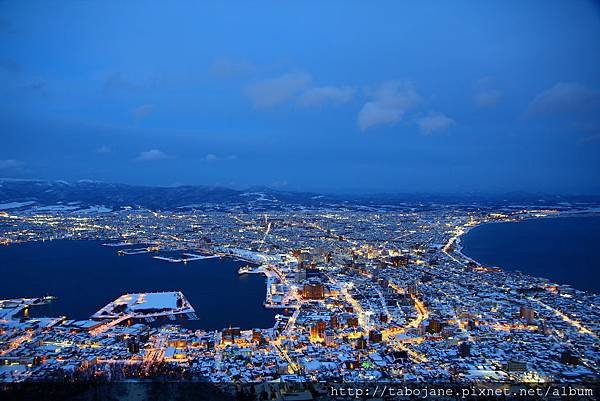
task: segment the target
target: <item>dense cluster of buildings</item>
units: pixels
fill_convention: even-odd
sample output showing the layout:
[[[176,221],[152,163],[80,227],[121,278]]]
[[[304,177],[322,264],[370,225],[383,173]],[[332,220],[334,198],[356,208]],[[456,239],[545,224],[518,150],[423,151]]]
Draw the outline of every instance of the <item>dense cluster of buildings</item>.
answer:
[[[123,249],[140,249],[136,244],[151,244],[146,250],[175,249],[194,254],[211,254],[241,258],[256,265],[239,273],[266,275],[265,307],[281,309],[272,327],[227,327],[217,331],[191,330],[174,320],[158,325],[146,316],[134,315],[138,304],[152,301],[152,311],[158,315],[193,314],[193,307],[174,295],[125,294],[102,315],[101,311],[88,320],[74,321],[64,317],[28,318],[25,311],[48,299],[20,299],[0,301],[0,382],[60,378],[67,380],[103,379],[110,380],[158,375],[180,378],[202,378],[215,382],[319,381],[324,380],[363,381],[384,380],[423,381],[490,381],[533,382],[598,380],[600,369],[600,297],[542,279],[479,264],[460,253],[460,235],[472,227],[493,220],[514,220],[556,213],[550,210],[507,209],[500,212],[474,208],[440,206],[435,208],[375,209],[293,209],[268,212],[239,209],[220,211],[185,209],[173,212],[125,208],[84,214],[62,209],[13,211],[0,213],[0,240],[5,244],[61,238],[100,238]]]

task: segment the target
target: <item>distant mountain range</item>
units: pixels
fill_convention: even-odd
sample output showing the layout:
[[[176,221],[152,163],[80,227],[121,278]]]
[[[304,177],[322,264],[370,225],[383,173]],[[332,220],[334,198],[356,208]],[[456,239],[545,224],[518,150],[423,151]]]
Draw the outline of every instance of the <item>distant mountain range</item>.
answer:
[[[429,208],[447,204],[468,206],[517,205],[588,205],[599,204],[600,196],[564,196],[517,193],[498,195],[470,194],[450,195],[417,194],[341,195],[323,194],[275,190],[267,187],[254,187],[243,190],[212,186],[193,186],[159,187],[108,183],[84,180],[75,182],[34,180],[0,179],[0,209],[9,209],[55,205],[75,209],[92,206],[102,206],[113,209],[124,207],[159,209],[164,210],[181,208],[228,207],[237,206],[258,209],[279,209],[292,206],[305,207],[314,207],[318,206],[356,208]]]

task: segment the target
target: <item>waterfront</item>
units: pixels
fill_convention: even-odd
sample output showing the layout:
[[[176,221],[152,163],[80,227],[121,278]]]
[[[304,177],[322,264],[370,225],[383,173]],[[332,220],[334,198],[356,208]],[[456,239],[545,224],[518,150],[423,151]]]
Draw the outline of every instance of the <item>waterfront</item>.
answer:
[[[600,216],[588,216],[584,217],[568,217],[531,219],[518,222],[509,222],[486,224],[474,228],[461,238],[462,253],[482,264],[501,267],[508,270],[517,270],[533,276],[544,277],[561,284],[568,284],[578,289],[600,293],[600,257],[597,252],[597,245],[600,241]]]
[[[273,326],[276,310],[266,309],[263,305],[265,294],[265,277],[261,275],[237,275],[238,268],[247,263],[226,258],[199,260],[187,263],[172,263],[151,258],[154,254],[144,254],[117,256],[117,250],[124,248],[102,246],[102,241],[60,240],[56,241],[33,242],[0,247],[0,298],[21,297],[34,297],[52,295],[59,297],[56,301],[46,306],[35,307],[30,310],[31,315],[59,316],[64,315],[73,319],[86,319],[106,304],[125,293],[181,290],[195,309],[200,321],[177,321],[189,328],[221,329],[230,325],[251,328],[256,327],[265,328]]]
[[[100,214],[12,212],[0,213],[0,239],[9,246],[0,248],[0,295],[0,357],[11,364],[0,371],[0,381],[107,380],[168,377],[177,381],[197,377],[220,383],[254,382],[294,376],[294,380],[326,380],[332,376],[344,381],[377,380],[384,377],[404,379],[408,375],[421,382],[443,378],[459,381],[488,380],[530,381],[533,375],[548,380],[597,378],[600,311],[598,296],[561,287],[537,291],[545,282],[537,277],[481,268],[447,246],[467,227],[494,220],[515,221],[550,213],[545,209],[467,211],[452,207],[403,213],[384,209],[363,211],[319,209],[298,211],[295,206],[283,206],[286,210],[240,212],[236,205],[223,212],[122,210]],[[193,260],[220,252],[262,264],[263,274],[238,275],[237,269],[246,264],[229,258]],[[60,298],[48,307],[34,305],[45,300],[22,298],[49,294]],[[269,304],[287,307],[289,313],[274,321],[272,316],[283,311],[263,308],[265,298]],[[119,325],[132,315],[147,324]],[[89,319],[95,312],[111,321],[104,324]],[[221,329],[209,332],[190,331],[189,326]],[[228,330],[232,326],[269,328],[259,330]],[[177,320],[176,314],[191,318],[196,314],[201,321]],[[43,317],[62,315],[82,320],[47,319]],[[102,241],[71,241],[75,235],[82,240],[96,238]],[[356,364],[367,360],[371,368]],[[127,246],[102,246],[106,242]],[[147,291],[163,292],[148,296]],[[29,319],[21,317],[29,310]]]

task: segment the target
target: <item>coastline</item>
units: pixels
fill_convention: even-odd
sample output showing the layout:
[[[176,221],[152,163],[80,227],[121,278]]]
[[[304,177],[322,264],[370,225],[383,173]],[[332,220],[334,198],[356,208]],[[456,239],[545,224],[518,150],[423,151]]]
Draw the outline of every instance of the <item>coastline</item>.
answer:
[[[600,293],[595,291],[586,290],[575,287],[571,284],[565,283],[559,283],[547,277],[531,274],[518,269],[510,269],[504,266],[484,264],[474,258],[467,255],[463,252],[464,246],[462,243],[463,237],[467,235],[473,229],[487,225],[507,223],[517,223],[534,220],[550,219],[571,218],[600,217],[600,210],[595,210],[575,211],[566,211],[544,216],[528,216],[517,219],[511,219],[499,221],[485,221],[469,227],[462,227],[463,232],[446,245],[453,243],[454,247],[453,253],[466,260],[481,265],[485,265],[502,270],[505,273],[516,273],[534,278],[546,280],[550,285],[567,286],[575,290],[595,294]]]
[[[72,301],[74,291],[69,292],[67,297],[64,292],[38,291],[31,291],[31,296],[28,291],[26,296],[30,297],[51,294],[58,296],[60,303],[53,306],[56,310],[57,306],[60,309],[53,311],[43,311],[43,313],[36,314],[36,317],[44,317],[44,314],[51,313],[55,313],[66,316],[74,320],[85,320],[90,318],[104,304],[104,299],[94,303],[86,301],[91,297],[85,296],[86,302],[70,302],[69,299]],[[94,250],[102,253],[108,257],[116,257],[115,247],[103,246],[102,240],[95,239],[69,238],[62,238],[49,241],[24,241],[7,245],[6,248],[11,248],[17,246],[36,246],[46,244],[58,243],[59,246],[72,248],[76,243],[83,245],[90,244],[89,250]],[[164,271],[166,275],[171,270],[165,265],[161,266],[162,261],[146,254],[140,255],[144,259],[138,259],[138,255],[133,254],[114,261],[119,263],[120,268],[109,269],[120,277],[123,272],[131,271],[131,269],[124,269],[120,267],[125,264],[135,270],[139,268],[139,271],[145,271],[149,268],[155,271]],[[248,291],[252,292],[258,290],[256,294],[256,307],[261,310],[268,312],[268,324],[258,323],[252,323],[249,327],[258,327],[268,329],[273,327],[277,322],[271,310],[264,305],[264,290],[267,280],[253,279],[249,281],[257,283],[246,285],[244,291]],[[120,293],[115,292],[111,297],[116,298],[121,295],[129,293],[145,293],[173,291],[173,288],[162,286],[154,287],[155,282],[151,281],[145,283],[138,281],[136,275],[136,279],[130,280],[132,287],[123,288]],[[204,260],[209,261],[218,261],[226,258],[225,263],[232,262],[237,266],[215,269],[215,271],[231,270],[232,280],[242,282],[250,282],[247,280],[239,280],[237,272],[241,260],[233,257],[225,254],[225,258],[218,257],[201,258],[196,261],[201,268]],[[217,329],[221,326],[203,326],[202,322],[197,324],[187,325],[182,322],[178,322],[184,327],[196,330],[199,329],[208,331]],[[206,297],[203,291],[194,294],[189,291],[182,290],[187,297],[198,298],[203,302]],[[206,307],[196,299],[196,303],[200,308],[200,314],[206,319]],[[185,269],[183,266],[178,268],[180,271],[193,272],[203,270],[198,268],[190,269]],[[4,294],[6,298],[18,298],[17,294],[9,294]],[[66,310],[71,309],[71,305],[78,305],[77,310]],[[77,254],[69,258],[78,258],[84,254]],[[183,263],[169,263],[166,265],[183,265]],[[94,253],[94,259],[98,260],[98,255]],[[83,304],[87,305],[85,309],[79,306]],[[264,317],[261,312],[259,320]],[[99,298],[99,296],[95,295],[91,298]],[[79,271],[86,269],[73,269]],[[222,327],[227,327],[225,322]],[[175,285],[176,289],[179,290],[179,287]],[[111,300],[109,296],[106,301]],[[30,264],[35,262],[27,261]],[[130,246],[136,244],[127,244]],[[65,290],[62,287],[60,291]],[[9,266],[6,270],[10,270]]]

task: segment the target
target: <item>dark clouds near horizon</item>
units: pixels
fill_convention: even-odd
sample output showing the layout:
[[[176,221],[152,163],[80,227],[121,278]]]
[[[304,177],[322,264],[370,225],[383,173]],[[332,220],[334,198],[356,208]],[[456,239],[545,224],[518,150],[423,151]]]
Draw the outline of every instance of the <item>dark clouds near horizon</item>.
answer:
[[[561,1],[443,2],[345,2],[233,2],[163,3],[155,2],[5,1],[0,4],[0,133],[0,177],[59,179],[86,179],[156,185],[199,184],[234,186],[266,185],[296,190],[405,192],[518,191],[600,193],[600,12],[595,1]]]

